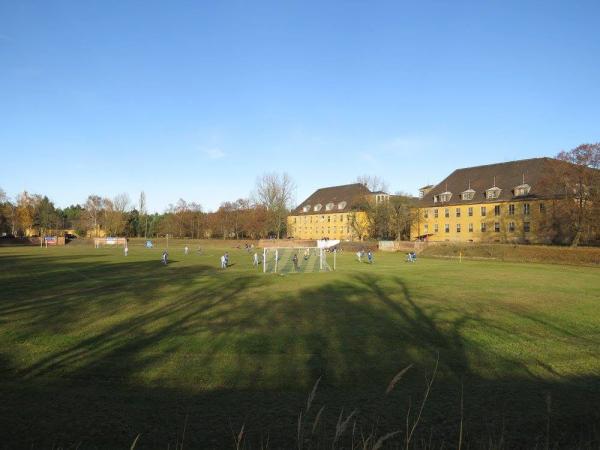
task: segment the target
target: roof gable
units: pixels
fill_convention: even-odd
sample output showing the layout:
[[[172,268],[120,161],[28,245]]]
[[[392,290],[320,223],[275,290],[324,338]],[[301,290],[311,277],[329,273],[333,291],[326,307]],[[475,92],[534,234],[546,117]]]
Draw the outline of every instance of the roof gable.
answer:
[[[362,197],[371,193],[363,184],[357,183],[352,184],[322,188],[317,190],[295,208],[292,212],[293,215],[304,215],[330,213],[341,212],[346,212],[352,209]],[[333,204],[334,206],[331,210],[326,210],[327,204]],[[316,212],[315,210],[316,205],[322,205]]]
[[[548,196],[541,181],[551,171],[572,169],[572,164],[551,158],[534,158],[529,159],[457,169],[430,190],[421,200],[421,204],[425,206],[457,204],[468,204],[514,200],[528,198],[543,198]],[[530,188],[526,195],[517,196],[513,189],[527,184]],[[486,193],[494,188],[500,189],[497,197],[487,198]],[[445,202],[440,201],[441,195],[448,192],[452,193],[450,200]],[[462,193],[470,190],[475,191],[470,200],[468,195],[463,199]],[[438,199],[437,203],[434,198]]]

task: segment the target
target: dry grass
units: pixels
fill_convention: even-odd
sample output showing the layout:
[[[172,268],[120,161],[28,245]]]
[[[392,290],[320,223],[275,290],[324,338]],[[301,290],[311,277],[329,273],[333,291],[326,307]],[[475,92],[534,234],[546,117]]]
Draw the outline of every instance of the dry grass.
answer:
[[[600,265],[600,248],[594,247],[567,247],[551,246],[504,244],[452,243],[431,243],[421,252],[421,256],[450,258],[485,259],[513,262],[533,262],[561,264],[595,266]]]

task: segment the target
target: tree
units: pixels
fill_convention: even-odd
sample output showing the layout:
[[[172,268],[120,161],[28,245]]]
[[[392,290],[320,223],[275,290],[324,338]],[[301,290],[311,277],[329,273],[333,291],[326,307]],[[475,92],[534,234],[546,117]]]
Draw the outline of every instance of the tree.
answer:
[[[85,213],[83,218],[86,230],[92,230],[93,236],[98,237],[99,226],[101,221],[101,217],[103,208],[103,202],[101,197],[93,194],[89,195],[84,206],[85,210]]]
[[[61,228],[62,223],[54,205],[47,196],[42,197],[38,196],[34,196],[34,221],[33,225],[39,228],[39,234],[42,235],[46,232],[51,232],[60,228]]]
[[[11,232],[11,217],[14,206],[9,200],[4,190],[0,189],[0,233],[6,233]]]
[[[374,192],[380,191],[387,192],[389,188],[387,182],[383,179],[377,176],[371,175],[361,175],[356,178],[356,182],[362,184],[371,191]]]
[[[569,151],[564,151],[557,154],[557,159],[570,163],[570,165],[554,165],[552,169],[547,172],[541,183],[542,187],[550,198],[549,205],[540,223],[540,231],[549,240],[555,243],[569,243],[573,246],[579,245],[582,241],[591,242],[600,239],[600,143],[581,145]]]
[[[130,203],[129,196],[125,193],[117,195],[113,200],[106,198],[102,200],[103,214],[103,218],[102,222],[105,230],[108,234],[115,236],[122,234],[124,231],[126,223],[126,213]]]
[[[277,238],[281,238],[282,232],[284,231],[285,221],[288,212],[291,208],[296,187],[294,182],[288,174],[266,173],[257,179],[256,184],[255,193],[256,203],[265,207],[268,212],[269,217],[270,231],[273,231]]]
[[[140,224],[143,224],[143,235],[145,239],[147,238],[148,228],[148,218],[146,208],[146,196],[144,191],[141,191],[139,201],[139,220]],[[141,234],[138,229],[138,236],[141,236]]]
[[[393,239],[398,240],[410,240],[410,231],[412,224],[417,221],[419,212],[417,208],[413,208],[413,199],[410,195],[402,193],[396,193],[396,195],[391,196],[388,204],[390,233]]]
[[[31,232],[34,222],[34,199],[26,190],[17,197],[16,208],[16,215],[17,231],[19,235],[24,236]]]
[[[74,229],[77,234],[81,236],[85,236],[87,229],[85,221],[85,217],[86,209],[81,205],[71,205],[66,208],[59,210],[59,214],[63,217],[64,223],[64,227],[67,228]]]

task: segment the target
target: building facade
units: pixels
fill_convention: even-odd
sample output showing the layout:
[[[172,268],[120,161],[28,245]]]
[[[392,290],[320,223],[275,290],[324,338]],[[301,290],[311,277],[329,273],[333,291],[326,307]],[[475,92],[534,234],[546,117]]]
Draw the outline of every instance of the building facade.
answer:
[[[360,240],[367,237],[368,227],[366,213],[360,209],[365,201],[384,201],[389,195],[383,192],[374,193],[360,183],[322,188],[317,190],[292,211],[287,220],[288,236],[298,239],[320,239],[324,238],[344,240]]]
[[[541,242],[540,225],[545,218],[547,202],[552,201],[553,197],[547,183],[547,175],[562,170],[569,170],[570,164],[549,158],[531,159],[466,168],[456,170],[435,186],[427,186],[421,189],[414,222],[411,227],[411,240],[463,242]]]

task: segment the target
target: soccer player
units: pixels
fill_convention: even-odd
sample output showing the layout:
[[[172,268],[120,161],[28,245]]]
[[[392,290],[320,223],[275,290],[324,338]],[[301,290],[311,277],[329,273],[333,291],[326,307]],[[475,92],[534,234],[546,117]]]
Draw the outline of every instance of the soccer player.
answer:
[[[165,265],[169,264],[168,263],[168,252],[165,250],[162,255],[162,263]]]
[[[187,255],[188,255],[189,249],[187,245],[184,247],[184,254]]]
[[[227,267],[227,261],[226,256],[225,254],[221,256],[220,260],[222,269],[226,269]]]
[[[358,251],[356,254],[358,262],[361,263],[362,263],[362,251]]]
[[[368,256],[368,260],[369,264],[372,264],[373,262],[373,255],[371,251],[369,249],[367,256]]]
[[[124,254],[127,258],[128,254],[128,247],[129,246],[125,245],[124,250]]]
[[[258,267],[258,254],[259,253],[255,252],[253,258],[253,265],[254,267]]]
[[[295,252],[292,259],[294,268],[295,273],[297,270],[298,272],[298,258],[296,253]]]

